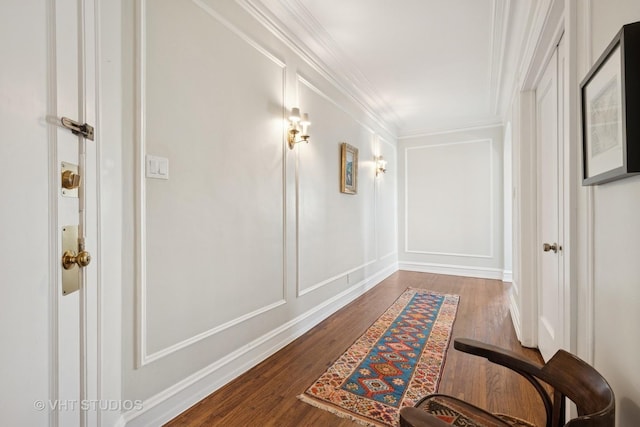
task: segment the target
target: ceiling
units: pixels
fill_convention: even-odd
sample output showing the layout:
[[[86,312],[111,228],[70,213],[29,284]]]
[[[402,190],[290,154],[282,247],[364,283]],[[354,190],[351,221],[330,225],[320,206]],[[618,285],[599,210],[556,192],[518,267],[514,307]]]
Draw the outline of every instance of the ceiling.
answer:
[[[515,72],[521,59],[521,46],[531,21],[536,0],[251,0],[251,4],[259,10],[314,62],[322,68],[341,88],[349,93],[400,138],[445,130],[500,123],[513,88]]]

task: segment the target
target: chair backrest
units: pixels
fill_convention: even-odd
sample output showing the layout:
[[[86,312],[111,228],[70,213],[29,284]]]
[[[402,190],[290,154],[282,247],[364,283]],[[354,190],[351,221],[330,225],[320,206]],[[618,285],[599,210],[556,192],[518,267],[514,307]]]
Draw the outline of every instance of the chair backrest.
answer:
[[[613,427],[615,423],[615,397],[612,389],[603,376],[590,365],[573,355],[563,350],[559,350],[541,369],[543,380],[553,387],[556,393],[560,391],[561,395],[555,398],[568,397],[578,408],[578,417],[567,422],[566,426],[577,427]]]

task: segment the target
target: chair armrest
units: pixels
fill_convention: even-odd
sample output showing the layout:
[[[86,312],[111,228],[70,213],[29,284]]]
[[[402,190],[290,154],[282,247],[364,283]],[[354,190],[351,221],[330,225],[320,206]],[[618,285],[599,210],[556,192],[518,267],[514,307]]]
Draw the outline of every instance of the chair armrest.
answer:
[[[551,397],[539,381],[539,379],[544,379],[548,377],[543,370],[543,364],[527,359],[517,353],[475,340],[463,338],[458,338],[454,340],[454,348],[460,351],[486,358],[491,362],[505,367],[517,373],[526,379],[536,390],[542,401],[545,408],[547,423],[549,426],[552,419],[553,407]]]
[[[528,359],[516,353],[499,347],[474,340],[465,338],[456,338],[454,341],[454,348],[463,352],[483,357],[496,364],[504,366],[520,373],[525,373],[539,377],[541,376],[541,369],[543,365],[537,362]]]
[[[421,409],[414,407],[405,407],[400,410],[400,427],[451,427],[451,425],[428,413]]]

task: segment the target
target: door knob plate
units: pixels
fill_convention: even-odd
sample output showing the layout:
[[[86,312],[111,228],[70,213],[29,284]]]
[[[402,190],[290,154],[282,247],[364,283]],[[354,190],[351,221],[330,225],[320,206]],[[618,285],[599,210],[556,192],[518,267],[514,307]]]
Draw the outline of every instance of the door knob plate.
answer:
[[[80,289],[80,270],[75,263],[70,263],[66,260],[66,255],[71,253],[75,254],[78,249],[78,225],[70,225],[62,227],[62,253],[64,254],[62,260],[62,267],[61,271],[62,275],[62,295],[68,295]]]

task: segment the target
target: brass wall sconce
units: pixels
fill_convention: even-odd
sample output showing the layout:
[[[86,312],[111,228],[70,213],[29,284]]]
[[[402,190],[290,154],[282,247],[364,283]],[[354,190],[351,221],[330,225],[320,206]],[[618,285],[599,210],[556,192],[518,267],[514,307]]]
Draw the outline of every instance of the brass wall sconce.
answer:
[[[375,157],[375,170],[376,176],[377,176],[386,172],[386,168],[387,162],[381,155]]]
[[[290,149],[294,148],[295,144],[304,141],[308,143],[309,136],[308,129],[310,125],[309,117],[308,113],[304,113],[301,117],[299,108],[295,107],[291,109],[291,113],[289,117],[288,144]],[[300,139],[296,140],[299,134]]]

